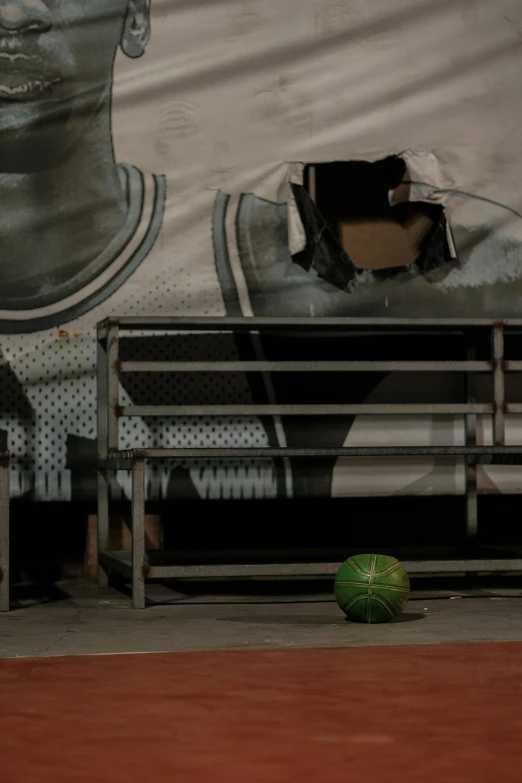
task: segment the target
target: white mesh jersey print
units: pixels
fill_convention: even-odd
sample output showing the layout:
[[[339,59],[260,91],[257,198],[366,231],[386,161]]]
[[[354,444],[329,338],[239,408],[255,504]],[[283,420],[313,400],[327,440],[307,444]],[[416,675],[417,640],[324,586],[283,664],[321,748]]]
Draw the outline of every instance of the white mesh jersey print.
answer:
[[[75,443],[80,445],[80,473],[93,472],[96,434],[96,324],[108,315],[139,315],[150,314],[223,316],[225,311],[216,269],[209,249],[210,231],[196,233],[190,247],[201,260],[198,264],[181,250],[172,250],[170,241],[158,238],[162,203],[151,199],[158,185],[155,177],[144,177],[144,203],[150,203],[150,209],[143,209],[133,236],[127,239],[112,263],[112,271],[122,271],[129,254],[129,243],[147,235],[156,222],[155,242],[145,261],[135,259],[126,281],[113,293],[98,280],[97,294],[103,301],[72,321],[61,321],[64,303],[58,304],[54,312],[31,314],[52,319],[55,327],[22,334],[5,334],[0,337],[2,356],[0,375],[2,407],[0,430],[12,455],[12,496],[30,496],[42,500],[66,500],[72,497],[71,475],[75,458]],[[156,447],[267,446],[267,436],[259,420],[252,418],[158,419],[122,419],[120,427],[120,448],[158,446]],[[159,375],[140,375],[131,380],[131,390],[120,388],[120,398],[123,405],[132,403],[136,395],[153,403],[159,399],[180,404],[194,401],[195,395],[202,404],[228,401],[251,402],[250,392],[245,378],[213,377],[211,383],[197,375]],[[192,465],[188,467],[192,486],[200,497],[269,497],[275,495],[275,478],[271,464],[246,460],[234,466]],[[159,340],[154,349],[158,358],[191,358],[187,344]],[[177,465],[165,465],[150,483],[150,495],[164,498],[169,491],[170,476]],[[210,358],[235,358],[233,342],[214,344],[207,342],[200,348]],[[119,475],[122,491],[128,492],[126,475]]]

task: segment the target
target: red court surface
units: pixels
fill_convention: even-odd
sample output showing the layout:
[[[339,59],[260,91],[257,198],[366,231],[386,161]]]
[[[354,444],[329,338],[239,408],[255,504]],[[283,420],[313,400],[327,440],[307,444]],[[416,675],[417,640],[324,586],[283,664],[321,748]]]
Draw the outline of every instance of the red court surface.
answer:
[[[522,776],[522,643],[274,651],[217,652],[0,660],[0,779],[5,783],[175,783],[311,781],[373,783],[461,783],[520,783]]]

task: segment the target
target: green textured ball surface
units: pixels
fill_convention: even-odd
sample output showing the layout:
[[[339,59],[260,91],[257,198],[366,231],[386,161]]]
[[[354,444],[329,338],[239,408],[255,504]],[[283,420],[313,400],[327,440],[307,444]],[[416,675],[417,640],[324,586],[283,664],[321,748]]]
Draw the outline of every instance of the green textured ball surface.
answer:
[[[381,555],[369,554],[352,556],[340,566],[335,579],[335,596],[337,603],[350,621],[362,623],[382,623],[391,621],[402,612],[408,601],[410,592],[410,581],[405,568],[399,561],[392,557]]]

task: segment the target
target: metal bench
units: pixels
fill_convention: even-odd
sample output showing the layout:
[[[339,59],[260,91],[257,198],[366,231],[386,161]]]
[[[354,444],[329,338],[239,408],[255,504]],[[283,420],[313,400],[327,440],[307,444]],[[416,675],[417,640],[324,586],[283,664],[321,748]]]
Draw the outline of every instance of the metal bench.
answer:
[[[330,575],[335,573],[339,563],[172,565],[166,553],[145,553],[145,462],[156,460],[216,460],[261,459],[303,461],[330,458],[451,458],[464,460],[466,465],[466,522],[469,539],[476,537],[478,521],[476,466],[485,463],[522,464],[522,446],[505,446],[505,414],[522,412],[522,404],[507,404],[505,398],[505,373],[522,371],[522,361],[505,359],[504,338],[506,331],[522,335],[522,322],[462,321],[399,321],[395,319],[337,319],[111,318],[98,326],[98,548],[100,585],[107,584],[108,572],[115,571],[132,581],[133,607],[145,607],[145,580],[166,578],[313,575]],[[466,444],[461,446],[395,447],[290,448],[134,449],[123,451],[118,449],[120,418],[127,416],[184,416],[235,415],[324,417],[356,414],[387,415],[462,415],[466,423]],[[464,372],[466,379],[466,401],[459,403],[343,404],[327,405],[280,404],[273,397],[266,404],[208,405],[119,405],[119,385],[121,374],[139,372],[242,372],[266,374],[281,372]],[[226,332],[251,335],[254,343],[267,332],[308,334],[314,331],[335,335],[407,333],[412,334],[452,334],[464,336],[467,347],[466,358],[435,361],[402,360],[340,361],[267,361],[260,350],[253,359],[232,361],[120,361],[119,342],[121,333]],[[109,472],[129,469],[132,473],[132,552],[108,552],[109,508]],[[472,559],[421,560],[405,564],[411,574],[508,571],[522,571],[522,558],[476,558]],[[476,445],[476,419],[477,415],[490,415],[493,421],[494,445]],[[492,400],[478,403],[475,398],[475,379],[477,373],[490,373],[492,377]],[[491,356],[481,360],[475,360],[475,344],[486,335],[490,336]]]
[[[9,611],[10,600],[9,547],[9,468],[10,462],[9,453],[0,453],[0,612],[5,612]]]

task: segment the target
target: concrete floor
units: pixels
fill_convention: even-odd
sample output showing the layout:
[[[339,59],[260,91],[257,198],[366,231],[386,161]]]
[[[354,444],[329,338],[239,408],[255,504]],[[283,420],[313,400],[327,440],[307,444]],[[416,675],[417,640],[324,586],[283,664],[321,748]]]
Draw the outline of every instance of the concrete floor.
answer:
[[[457,582],[416,585],[406,611],[391,624],[367,626],[347,623],[332,597],[330,585],[307,583],[187,586],[174,590],[162,585],[149,585],[148,596],[153,603],[144,611],[133,611],[128,597],[111,589],[100,591],[94,586],[79,582],[57,585],[49,595],[34,596],[34,589],[18,588],[11,613],[0,615],[0,657],[19,657],[225,649],[333,647],[415,644],[435,644],[443,642],[506,641],[522,640],[522,584],[520,580],[502,584]]]

